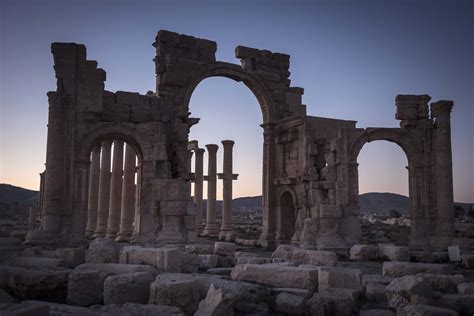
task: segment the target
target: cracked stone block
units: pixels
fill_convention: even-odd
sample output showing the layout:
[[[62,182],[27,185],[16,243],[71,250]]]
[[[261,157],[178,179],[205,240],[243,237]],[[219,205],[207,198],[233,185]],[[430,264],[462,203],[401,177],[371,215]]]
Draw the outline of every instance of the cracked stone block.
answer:
[[[102,238],[95,238],[91,243],[85,254],[85,259],[86,263],[118,263],[119,261],[120,245],[116,241],[112,239]]]
[[[351,316],[354,304],[354,301],[350,294],[348,294],[345,290],[339,289],[329,289],[319,292],[315,293],[313,296],[306,304],[310,315],[330,316],[334,315],[343,316]]]
[[[350,260],[359,261],[367,261],[374,260],[377,258],[377,254],[378,250],[376,246],[367,245],[355,244],[357,245],[353,245],[350,249]]]
[[[300,315],[304,313],[304,304],[305,298],[301,296],[297,295],[290,294],[290,293],[283,292],[278,294],[275,301],[275,310],[286,314],[290,314]]]
[[[450,274],[453,270],[453,266],[445,264],[419,263],[403,262],[384,262],[382,270],[383,270],[383,275],[386,275],[394,277],[399,277],[407,275],[414,275],[419,273],[440,274]]]
[[[378,257],[383,258],[385,257],[389,259],[388,260],[392,261],[405,262],[409,262],[410,260],[410,251],[409,247],[401,246],[397,246],[389,244],[378,244]]]
[[[326,267],[318,268],[319,291],[324,290],[330,288],[337,288],[350,289],[358,291],[361,290],[361,271],[357,269],[339,268]]]
[[[131,273],[108,276],[105,280],[103,288],[104,294],[104,305],[113,304],[136,303],[144,304],[148,303],[150,292],[150,285],[155,279],[155,274],[148,272],[137,272],[135,273]]]
[[[413,295],[417,295],[425,297],[432,297],[432,292],[431,288],[426,280],[420,277],[417,277],[413,275],[408,275],[399,278],[395,278],[386,288],[387,302],[388,300],[388,306],[395,309],[406,306],[410,303],[411,297]]]
[[[57,302],[61,302],[65,301],[67,294],[67,286],[69,275],[72,270],[66,269],[60,269],[56,270],[25,270],[20,273],[14,273],[9,280],[9,287],[14,295],[22,300],[31,299],[43,300]]]
[[[236,250],[236,245],[235,243],[223,242],[215,242],[214,245],[214,254],[222,256],[225,256],[234,257]]]

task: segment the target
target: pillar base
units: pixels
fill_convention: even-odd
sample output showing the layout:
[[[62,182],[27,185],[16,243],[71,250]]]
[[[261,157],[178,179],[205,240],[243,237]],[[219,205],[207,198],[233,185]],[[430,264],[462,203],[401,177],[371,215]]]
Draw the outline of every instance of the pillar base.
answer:
[[[108,231],[105,237],[106,238],[110,239],[114,239],[117,238],[117,233],[119,232],[116,232]]]
[[[233,228],[233,227],[229,228],[221,228],[219,235],[219,240],[223,240],[227,241],[232,242],[235,240],[235,232]]]
[[[64,239],[61,233],[51,233],[46,231],[38,230],[32,230],[30,231],[29,231],[25,238],[24,245],[55,245],[64,243]]]
[[[129,233],[119,233],[115,240],[118,242],[127,242],[131,240],[132,233],[131,232]]]
[[[219,235],[219,227],[215,224],[207,224],[204,229],[202,233],[203,236],[208,236],[215,237]]]
[[[98,231],[96,230],[93,235],[93,238],[104,238],[106,234],[106,231],[104,230],[100,230]]]
[[[92,239],[94,234],[94,231],[90,230],[87,230],[85,234],[85,237],[88,239]]]

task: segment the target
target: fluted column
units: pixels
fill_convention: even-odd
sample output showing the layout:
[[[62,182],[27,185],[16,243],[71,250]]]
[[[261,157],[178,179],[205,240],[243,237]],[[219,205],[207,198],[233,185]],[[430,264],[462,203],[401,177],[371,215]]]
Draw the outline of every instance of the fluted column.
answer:
[[[208,175],[203,179],[208,182],[207,203],[207,220],[206,225],[203,232],[203,235],[216,236],[218,235],[219,229],[216,223],[216,186],[217,176],[216,172],[217,166],[216,154],[218,149],[218,145],[212,144],[206,145],[208,153]]]
[[[101,147],[102,147],[101,162],[100,174],[99,181],[99,197],[98,202],[97,221],[97,225],[96,229],[94,233],[94,237],[104,237],[106,230],[109,211],[110,189],[110,180],[111,172],[110,174],[111,160],[111,149],[112,141],[108,140],[102,142]]]
[[[120,219],[121,213],[121,207],[122,183],[123,163],[124,143],[123,141],[114,140],[114,150],[112,170],[110,194],[109,213],[107,233],[107,238],[116,238],[117,233],[119,230]]]
[[[36,224],[37,208],[35,207],[28,207],[28,228],[29,230],[33,230],[36,228]]]
[[[202,210],[203,188],[203,155],[205,150],[201,148],[197,148],[195,151],[195,169],[194,192],[194,201],[196,206],[195,219],[195,229],[199,231],[203,229],[202,218]]]
[[[435,127],[433,131],[433,147],[435,166],[435,175],[434,179],[436,191],[436,206],[437,210],[436,219],[436,232],[432,237],[432,246],[440,250],[445,250],[451,243],[454,236],[454,209],[452,165],[451,132],[450,115],[453,105],[453,101],[439,101],[431,104],[431,114],[435,121]]]
[[[102,147],[98,146],[93,149],[92,154],[91,163],[89,173],[89,182],[88,205],[87,223],[86,230],[86,237],[90,237],[93,235],[97,225],[97,216],[98,206],[99,190],[100,168],[100,153]]]
[[[121,207],[121,211],[120,230],[118,234],[117,241],[127,241],[130,239],[132,232],[132,227],[133,215],[134,207],[133,198],[135,187],[134,183],[135,181],[136,155],[134,149],[127,143],[125,150],[125,161],[123,177],[122,196]]]
[[[224,148],[223,165],[223,173],[219,174],[219,178],[223,180],[223,210],[222,223],[219,236],[219,239],[224,240],[230,241],[235,238],[235,234],[232,221],[232,181],[237,179],[238,174],[233,174],[233,151],[232,153],[234,142],[231,140],[223,140],[222,143]]]

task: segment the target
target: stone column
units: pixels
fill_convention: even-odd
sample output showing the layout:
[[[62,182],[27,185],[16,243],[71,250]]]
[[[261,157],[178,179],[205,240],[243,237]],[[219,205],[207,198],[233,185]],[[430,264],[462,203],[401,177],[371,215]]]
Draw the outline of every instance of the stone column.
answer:
[[[122,191],[121,211],[120,230],[118,234],[117,241],[128,241],[132,234],[133,210],[134,212],[133,198],[135,187],[134,183],[135,181],[136,155],[134,149],[127,143],[125,150],[125,160]]]
[[[195,169],[194,192],[194,201],[196,206],[195,219],[195,230],[201,231],[203,227],[202,220],[202,210],[203,188],[203,155],[205,150],[201,148],[197,148],[195,151]]]
[[[99,182],[99,195],[97,217],[97,225],[96,229],[94,233],[94,237],[104,237],[106,231],[109,211],[110,189],[110,179],[111,175],[110,171],[111,163],[111,147],[112,141],[108,140],[102,142],[101,147],[102,147],[101,164]]]
[[[238,175],[233,173],[233,151],[232,153],[234,142],[231,140],[223,140],[222,143],[224,148],[223,165],[223,173],[219,174],[219,179],[223,179],[223,210],[222,223],[219,236],[219,240],[224,240],[231,241],[235,238],[235,234],[232,221],[232,181],[237,179]]]
[[[433,131],[433,150],[435,166],[434,167],[435,174],[434,179],[436,193],[436,207],[437,211],[436,218],[436,232],[432,236],[432,246],[440,250],[444,250],[451,245],[451,242],[454,237],[454,209],[452,165],[451,134],[450,115],[453,105],[453,101],[439,101],[431,104],[431,114],[435,121],[435,127]]]
[[[110,193],[109,214],[107,232],[106,238],[116,238],[117,233],[119,230],[120,219],[121,213],[121,206],[122,200],[121,196],[122,192],[122,183],[123,163],[124,143],[123,141],[115,140],[114,143],[114,149],[112,170],[111,181]]]
[[[37,208],[35,207],[28,207],[28,229],[30,230],[34,230],[36,227],[36,222]]]
[[[207,204],[207,220],[206,225],[203,232],[203,235],[214,236],[218,236],[219,229],[216,223],[216,182],[217,178],[216,171],[217,167],[216,154],[218,149],[218,145],[214,144],[208,144],[206,146],[208,153],[208,176],[204,177],[204,180],[208,181]]]
[[[86,231],[86,237],[92,237],[96,228],[97,224],[97,213],[98,207],[99,189],[100,167],[100,153],[102,147],[98,146],[93,149],[91,163],[89,173],[89,182],[88,205],[88,209]]]

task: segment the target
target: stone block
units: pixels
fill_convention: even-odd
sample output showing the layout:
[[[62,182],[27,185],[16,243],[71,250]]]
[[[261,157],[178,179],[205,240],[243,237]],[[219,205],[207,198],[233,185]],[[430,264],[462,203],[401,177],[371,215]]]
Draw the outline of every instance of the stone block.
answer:
[[[237,258],[236,264],[238,265],[241,264],[259,264],[272,263],[272,259],[271,258],[259,257],[253,256],[255,257],[241,257]]]
[[[447,252],[432,252],[433,258],[434,258],[434,262],[438,263],[443,262],[448,262],[449,260],[449,253]]]
[[[235,300],[234,296],[223,293],[225,292],[221,289],[216,289],[212,283],[208,290],[205,298],[200,302],[197,310],[194,314],[194,316],[214,316],[229,315],[233,315],[233,301]]]
[[[414,275],[419,273],[442,274],[451,274],[453,267],[452,265],[443,264],[421,263],[399,262],[383,262],[383,275],[386,275],[394,277],[399,277],[409,275]]]
[[[305,289],[285,288],[272,288],[272,292],[279,294],[280,293],[286,293],[303,297],[306,299],[310,298],[313,294],[311,291]]]
[[[82,270],[97,270],[103,274],[110,275],[130,273],[139,272],[146,272],[157,273],[157,269],[149,265],[132,264],[104,263],[87,263],[80,265],[74,269],[74,272]]]
[[[50,310],[47,304],[44,303],[40,304],[34,304],[28,301],[17,304],[11,304],[4,306],[2,306],[1,315],[10,316],[50,316]]]
[[[236,262],[236,258],[232,256],[227,256],[217,255],[217,267],[223,268],[227,268],[235,266]]]
[[[13,257],[4,262],[5,265],[23,268],[36,269],[52,269],[60,267],[65,267],[62,261],[56,258],[31,257]]]
[[[387,276],[388,275],[372,274],[363,274],[361,278],[362,280],[362,284],[373,283],[377,283],[387,285],[393,280],[393,277]]]
[[[233,269],[234,268],[211,268],[206,271],[207,274],[218,275],[223,275],[230,276]]]
[[[272,259],[278,258],[282,259],[286,261],[297,262],[304,264],[308,264],[318,266],[335,266],[337,262],[337,257],[336,253],[328,251],[318,251],[302,249],[288,245],[280,245],[275,251],[272,255]]]
[[[235,243],[223,242],[215,242],[214,247],[214,254],[224,256],[234,257],[236,250],[236,245]]]
[[[199,255],[212,255],[214,252],[214,244],[193,244],[189,245],[186,245],[185,248],[184,248],[187,253],[193,253]]]
[[[144,264],[149,265],[155,267],[160,271],[167,272],[181,272],[181,259],[182,255],[181,251],[175,248],[142,248],[134,247],[124,249],[120,255],[120,263],[127,264]]]
[[[300,315],[304,313],[304,297],[283,292],[278,294],[275,301],[275,310],[282,313],[291,315],[293,314]]]
[[[60,269],[56,270],[25,270],[20,273],[14,273],[9,280],[9,287],[14,296],[23,300],[30,299],[35,299],[56,302],[61,302],[65,301],[67,294],[67,288],[68,278],[71,270],[67,269]]]
[[[465,282],[458,284],[457,288],[458,292],[458,293],[463,294],[474,294],[474,282]]]
[[[374,283],[370,282],[365,285],[365,298],[369,301],[380,303],[386,303],[387,298],[385,293],[386,285],[378,283]]]
[[[404,307],[410,303],[411,297],[413,295],[418,295],[426,297],[431,297],[432,291],[427,281],[420,277],[417,277],[413,275],[409,275],[398,278],[395,278],[386,288],[386,294],[389,307],[395,309]]]
[[[200,254],[202,255],[198,255],[200,261],[199,266],[200,269],[206,269],[216,268],[217,264],[218,257],[217,255],[207,254]]]
[[[101,274],[99,270],[89,269],[83,270],[74,270],[69,276],[67,299],[68,303],[81,306],[88,306],[96,304],[101,304],[103,299],[103,282],[106,275]]]
[[[115,94],[117,103],[128,105],[139,105],[141,104],[140,99],[140,94],[138,93],[131,92],[117,91]]]
[[[306,304],[309,314],[309,315],[328,316],[336,315],[339,316],[351,316],[353,311],[354,301],[350,294],[348,294],[345,290],[339,289],[329,289],[327,290],[321,291],[314,294],[310,300]]]
[[[450,246],[449,245],[448,250],[449,261],[454,262],[460,262],[461,260],[461,255],[459,246]]]
[[[440,300],[438,300],[437,304],[442,307],[454,310],[460,314],[458,315],[469,315],[469,316],[474,314],[474,295],[454,294],[446,294],[442,295]]]
[[[318,275],[319,285],[318,290],[321,291],[330,288],[336,288],[349,289],[357,291],[361,291],[361,271],[357,269],[337,268],[332,268],[324,267],[318,269]]]
[[[176,306],[182,310],[185,314],[193,314],[198,308],[199,302],[204,298],[206,294],[203,290],[203,283],[202,278],[187,274],[169,273],[158,275],[155,281],[150,284],[150,295],[149,304],[164,305]]]
[[[433,290],[438,291],[445,293],[457,293],[457,286],[464,281],[464,276],[459,274],[455,275],[433,274],[425,273],[416,274],[416,277],[420,277],[426,280],[427,282]]]
[[[377,259],[377,250],[378,250],[376,246],[367,245],[355,244],[357,245],[353,245],[350,249],[350,260],[361,261],[368,261]]]
[[[69,268],[74,268],[79,265],[85,263],[85,249],[83,248],[60,248],[56,249],[56,254],[57,258],[61,261],[63,265]]]
[[[2,289],[0,289],[0,304],[10,303],[13,302],[13,298],[6,292]]]
[[[470,269],[474,269],[474,254],[465,254],[461,256],[462,262],[462,264],[465,268]]]
[[[197,273],[201,262],[201,260],[198,255],[182,252],[179,253],[180,259],[180,263],[181,269],[180,267],[180,272],[185,273]]]
[[[389,244],[379,244],[378,247],[378,256],[381,258],[386,258],[391,261],[405,262],[409,262],[410,260],[410,251],[409,247],[401,246],[397,246]]]
[[[173,306],[157,305],[143,304],[129,303],[125,303],[122,308],[123,316],[128,315],[133,315],[156,316],[185,316],[178,307]],[[109,316],[114,316],[118,314],[112,314]]]
[[[121,274],[109,276],[105,279],[104,286],[104,304],[117,304],[132,303],[147,304],[149,300],[150,290],[150,285],[155,279],[155,274],[148,272],[138,272],[136,273]]]
[[[408,305],[404,307],[397,310],[397,316],[457,316],[458,314],[456,311],[439,307],[419,304],[413,305]]]
[[[119,261],[120,245],[116,241],[112,239],[102,238],[95,238],[91,243],[89,247],[86,251],[85,258],[86,263],[118,263]]]
[[[238,265],[231,271],[231,277],[233,280],[253,282],[279,287],[283,287],[307,289],[311,291],[316,291],[318,287],[318,268],[304,268],[287,266],[271,263],[273,264],[250,264]]]
[[[390,310],[382,309],[372,309],[368,310],[362,310],[360,311],[359,316],[396,316],[396,314]]]

